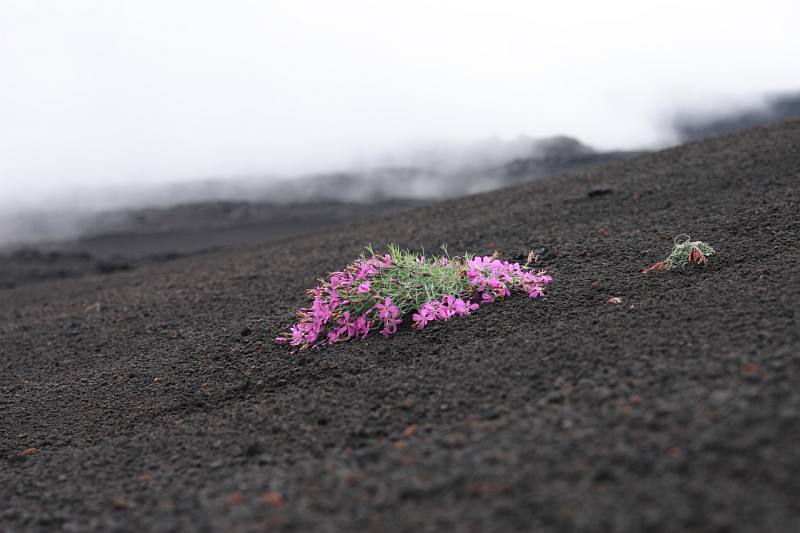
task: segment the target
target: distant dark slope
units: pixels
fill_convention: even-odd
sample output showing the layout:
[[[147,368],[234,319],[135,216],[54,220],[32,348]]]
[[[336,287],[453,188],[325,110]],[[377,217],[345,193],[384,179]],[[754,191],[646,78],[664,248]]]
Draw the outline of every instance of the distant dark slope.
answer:
[[[571,137],[556,136],[547,138],[527,140],[528,149],[497,164],[474,164],[452,169],[429,166],[412,166],[380,167],[368,171],[354,172],[343,172],[313,176],[282,182],[280,186],[282,197],[297,201],[320,200],[378,202],[400,198],[424,199],[429,200],[461,197],[470,194],[489,191],[549,176],[566,173],[615,160],[627,158],[644,153],[618,151],[600,152]]]
[[[540,153],[534,157],[515,159],[504,165],[502,174],[503,178],[502,183],[508,185],[523,183],[534,179],[573,172],[617,160],[629,158],[646,153],[642,152],[621,151],[599,152],[573,138],[564,136],[554,137],[540,141]]]
[[[522,186],[445,202],[277,243],[210,253],[111,274],[30,284],[0,293],[0,531],[542,531],[681,531],[752,532],[800,530],[800,268],[800,121],[792,121],[711,139],[571,175],[543,179]],[[374,338],[292,356],[271,340],[306,302],[305,291],[323,273],[341,267],[366,245],[390,242],[430,250],[447,241],[451,251],[500,252],[510,259],[524,259],[531,248],[541,253],[535,266],[548,269],[556,279],[545,300],[515,298],[488,305],[475,314],[413,332],[406,323],[394,339]],[[712,243],[719,251],[708,268],[643,276],[641,268],[666,257],[674,234],[683,232]],[[606,303],[611,295],[622,298],[620,306]]]
[[[679,114],[673,122],[673,126],[680,139],[684,141],[695,140],[731,132],[759,125],[782,120],[800,118],[800,93],[794,93],[768,97],[763,108],[747,109],[723,115],[710,115],[694,113],[690,114]]]

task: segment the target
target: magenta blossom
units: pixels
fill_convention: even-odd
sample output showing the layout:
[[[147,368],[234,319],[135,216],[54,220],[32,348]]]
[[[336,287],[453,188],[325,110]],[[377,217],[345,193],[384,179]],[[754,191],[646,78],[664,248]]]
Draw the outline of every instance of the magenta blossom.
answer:
[[[387,297],[383,304],[379,303],[374,306],[378,311],[378,316],[381,318],[396,318],[399,314],[397,307],[392,305],[391,298]]]
[[[414,321],[414,327],[418,329],[423,329],[427,323],[431,321],[436,320],[436,313],[431,303],[426,303],[419,311],[418,313],[413,314],[412,318]]]
[[[454,301],[454,297],[450,295],[445,295],[441,301],[436,309],[436,320],[446,320],[455,314],[452,308],[452,304]]]
[[[388,336],[395,333],[398,325],[403,321],[398,319],[399,311],[397,307],[392,304],[391,298],[387,297],[384,301],[384,303],[379,303],[375,305],[375,308],[378,312],[378,317],[382,319],[384,326],[381,331],[384,336]]]
[[[348,328],[348,334],[352,337],[362,336],[362,338],[366,337],[372,324],[368,321],[365,312],[365,314],[358,317],[353,324],[353,332],[352,334],[349,326]]]
[[[388,337],[390,335],[396,333],[397,327],[402,321],[402,320],[390,318],[386,318],[384,321],[384,326],[382,330],[381,329],[381,334]]]
[[[462,298],[456,298],[451,306],[453,310],[456,315],[466,315],[479,308],[479,305],[475,303],[469,303],[465,302]]]
[[[357,293],[367,293],[370,291],[370,287],[371,283],[368,281],[365,282],[360,284],[357,289]]]

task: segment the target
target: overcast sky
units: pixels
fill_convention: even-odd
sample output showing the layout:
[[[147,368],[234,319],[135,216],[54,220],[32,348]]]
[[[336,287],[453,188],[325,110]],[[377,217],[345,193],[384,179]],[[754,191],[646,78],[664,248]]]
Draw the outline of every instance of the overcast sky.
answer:
[[[417,143],[569,133],[599,148],[640,147],[666,141],[663,122],[675,108],[722,109],[753,101],[759,93],[800,89],[800,1],[781,1],[510,1],[449,1],[163,0],[0,0],[0,209],[31,205],[72,188],[261,174],[288,174],[329,169]]]

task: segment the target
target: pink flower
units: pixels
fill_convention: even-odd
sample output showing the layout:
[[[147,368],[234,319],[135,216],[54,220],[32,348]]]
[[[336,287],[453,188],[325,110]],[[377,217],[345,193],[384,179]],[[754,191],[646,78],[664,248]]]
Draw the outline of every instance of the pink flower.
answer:
[[[331,288],[329,291],[329,301],[330,309],[335,309],[342,303],[337,292],[335,289]]]
[[[327,334],[328,344],[331,345],[338,341],[341,334],[344,332],[343,329],[346,331],[346,328],[336,328],[331,330]]]
[[[489,269],[495,261],[491,256],[483,256],[485,257],[476,256],[472,260],[468,261],[468,267],[472,270],[482,270]]]
[[[445,295],[436,310],[436,318],[440,320],[446,320],[453,316],[455,312],[452,307],[455,299],[452,295]]]
[[[360,335],[363,338],[367,336],[370,328],[371,328],[372,322],[367,320],[367,313],[365,313],[358,317],[352,324],[352,329],[348,325],[348,332],[351,336],[356,337]]]
[[[355,336],[356,327],[355,326],[355,320],[351,320],[349,311],[345,311],[340,319],[338,323],[341,327],[341,334],[347,333],[349,337]]]
[[[375,305],[375,308],[378,312],[378,317],[382,319],[384,326],[381,332],[384,336],[388,336],[396,332],[397,325],[403,321],[398,319],[399,311],[396,306],[392,305],[391,298],[386,298],[384,303],[379,303]]]
[[[385,319],[388,318],[396,318],[399,314],[397,307],[393,306],[391,299],[387,297],[383,304],[379,303],[374,306],[378,311],[378,316]]]
[[[357,275],[357,279],[364,279],[376,273],[376,270],[373,265],[368,262],[366,263],[357,263],[357,266],[359,266],[359,271]]]
[[[530,298],[535,298],[542,297],[545,295],[544,294],[540,287],[536,287],[532,289],[531,289],[528,294]]]
[[[402,320],[390,318],[386,318],[384,321],[384,327],[381,331],[381,334],[388,337],[390,335],[396,333],[397,325],[402,322]]]
[[[474,286],[481,291],[485,290],[486,286],[486,277],[480,272],[471,270],[467,272],[467,276],[470,280],[470,284]]]
[[[469,303],[469,304],[459,297],[458,299],[455,299],[451,307],[456,315],[467,315],[471,313],[471,311],[478,309],[479,305],[475,303]]]
[[[353,282],[352,275],[348,273],[336,272],[331,275],[330,282],[330,287],[335,288],[341,286],[350,286]]]
[[[313,344],[316,340],[318,333],[312,329],[312,324],[305,322],[301,322],[291,327],[292,340],[289,342],[293,346],[298,346],[306,344]]]
[[[320,297],[317,297],[312,305],[313,321],[321,325],[327,323],[330,318],[330,309],[329,305],[323,302]]]
[[[419,312],[414,314],[411,318],[415,321],[414,327],[418,329],[423,329],[427,323],[436,319],[435,312],[430,303],[425,303]]]
[[[368,293],[370,290],[371,282],[367,281],[363,283],[362,283],[358,286],[357,291],[359,293]]]
[[[359,321],[359,319],[355,319],[347,325],[347,330],[348,336],[353,337],[357,337],[361,333],[361,329],[362,325]]]

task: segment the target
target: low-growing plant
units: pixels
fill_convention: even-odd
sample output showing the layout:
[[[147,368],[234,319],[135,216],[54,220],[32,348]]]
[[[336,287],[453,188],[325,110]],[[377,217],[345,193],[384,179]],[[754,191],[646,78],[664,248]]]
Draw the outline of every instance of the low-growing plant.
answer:
[[[703,265],[707,265],[708,261],[707,257],[715,254],[714,248],[705,242],[699,241],[692,241],[689,235],[682,234],[675,237],[673,250],[666,260],[657,263],[643,270],[643,273],[648,273],[655,270],[670,270],[678,268],[682,268],[692,263]]]
[[[443,255],[427,258],[390,244],[387,253],[379,255],[370,247],[356,260],[341,271],[330,273],[328,279],[320,279],[316,288],[307,290],[311,305],[297,311],[298,320],[285,335],[275,338],[276,342],[304,349],[367,336],[370,332],[379,331],[384,337],[394,334],[401,323],[411,324],[415,329],[423,329],[430,323],[473,313],[483,304],[511,296],[512,292],[523,292],[532,298],[543,297],[545,288],[553,279],[543,271],[534,272],[529,265],[533,256],[523,265],[500,260],[498,255],[450,257],[443,245]]]

